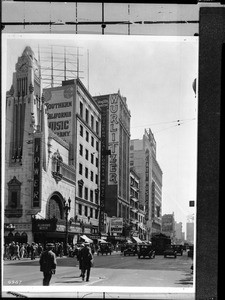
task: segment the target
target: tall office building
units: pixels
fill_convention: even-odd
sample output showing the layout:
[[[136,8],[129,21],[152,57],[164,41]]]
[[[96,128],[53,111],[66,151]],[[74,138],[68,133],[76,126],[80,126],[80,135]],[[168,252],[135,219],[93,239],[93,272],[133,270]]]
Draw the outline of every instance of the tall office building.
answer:
[[[156,142],[153,134],[150,129],[146,130],[146,128],[142,139],[137,139],[131,140],[130,147],[130,167],[133,167],[136,172],[140,178],[140,203],[145,206],[145,217],[147,225],[147,239],[150,240],[152,233],[161,233],[161,218],[162,196],[162,171],[157,161],[156,156]]]
[[[127,105],[125,97],[121,96],[119,90],[118,93],[98,96],[93,98],[101,109],[102,118],[101,131],[101,136],[102,140],[101,147],[102,151],[101,158],[101,172],[100,195],[100,205],[101,211],[100,224],[103,230],[104,214],[105,212],[110,217],[122,217],[125,221],[129,221],[130,203],[129,195],[130,189],[130,183],[129,176],[130,178],[129,157],[130,135],[130,112]]]
[[[99,205],[100,175],[101,121],[101,116],[100,109],[79,78],[72,80],[63,81],[61,86],[44,89],[44,96],[47,103],[48,125],[51,130],[70,145],[70,164],[76,169],[75,214],[75,220],[81,222],[81,225],[84,229],[83,233],[91,238],[100,238],[99,234]]]

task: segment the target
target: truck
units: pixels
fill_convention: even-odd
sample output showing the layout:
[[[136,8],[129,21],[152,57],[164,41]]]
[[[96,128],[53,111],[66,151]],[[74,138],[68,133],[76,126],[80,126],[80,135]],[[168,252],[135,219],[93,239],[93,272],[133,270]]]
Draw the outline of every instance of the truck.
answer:
[[[151,239],[152,246],[155,251],[155,254],[158,255],[164,255],[164,251],[165,251],[168,245],[171,245],[171,238],[164,234],[160,233],[158,234],[154,234]]]

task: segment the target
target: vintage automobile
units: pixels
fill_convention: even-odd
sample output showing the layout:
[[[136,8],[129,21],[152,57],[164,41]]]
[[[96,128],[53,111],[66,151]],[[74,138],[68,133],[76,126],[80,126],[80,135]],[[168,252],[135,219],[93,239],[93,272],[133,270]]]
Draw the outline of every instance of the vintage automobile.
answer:
[[[103,256],[104,252],[107,256],[109,252],[110,256],[112,252],[112,247],[111,243],[106,242],[104,243],[100,243],[97,251],[97,255],[99,255],[101,253]]]
[[[123,249],[123,254],[124,256],[129,255],[129,256],[132,255],[136,255],[137,253],[137,244],[133,243],[127,243],[124,250]]]
[[[179,253],[182,257],[183,253],[183,245],[174,245],[175,250],[176,249],[178,255]]]
[[[177,252],[175,247],[173,246],[175,245],[167,245],[167,247],[165,251],[164,252],[164,257],[166,258],[168,256],[174,256],[175,259],[177,256]]]
[[[143,258],[148,257],[149,259],[151,258],[155,258],[155,251],[152,246],[151,244],[147,244],[143,243],[144,244],[139,244],[137,247],[137,252],[139,260],[142,256]]]

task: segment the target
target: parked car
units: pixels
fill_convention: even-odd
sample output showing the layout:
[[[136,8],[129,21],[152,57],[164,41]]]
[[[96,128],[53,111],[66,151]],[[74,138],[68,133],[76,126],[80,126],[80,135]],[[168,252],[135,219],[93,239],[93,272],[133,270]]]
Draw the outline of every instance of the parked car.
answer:
[[[112,252],[112,247],[111,243],[105,242],[107,243],[101,243],[100,242],[99,247],[97,251],[97,255],[99,255],[101,252],[102,256],[105,252],[107,256],[109,252],[110,256]]]
[[[139,244],[137,247],[137,252],[139,260],[142,256],[143,258],[148,257],[149,259],[151,258],[155,258],[155,251],[152,246],[153,245],[147,244]]]
[[[183,245],[174,245],[175,250],[176,249],[178,255],[179,253],[182,257],[183,253]]]
[[[175,247],[173,246],[175,245],[167,245],[167,247],[165,251],[164,252],[164,257],[166,258],[168,256],[174,256],[175,259],[177,256],[177,252]]]
[[[123,252],[124,256],[129,255],[129,256],[132,255],[136,255],[137,253],[137,245],[133,243],[128,243],[130,244],[127,244]]]

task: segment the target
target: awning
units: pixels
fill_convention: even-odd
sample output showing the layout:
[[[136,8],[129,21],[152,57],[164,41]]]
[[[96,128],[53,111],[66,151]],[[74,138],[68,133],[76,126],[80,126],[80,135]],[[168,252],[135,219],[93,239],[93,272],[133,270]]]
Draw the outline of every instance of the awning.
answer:
[[[98,242],[103,243],[107,243],[107,241],[102,239],[98,239]]]
[[[89,243],[93,243],[93,240],[92,240],[85,235],[83,235],[79,237],[82,238],[85,242]]]
[[[131,237],[138,243],[142,243],[142,241],[137,237],[133,237],[135,236]]]

